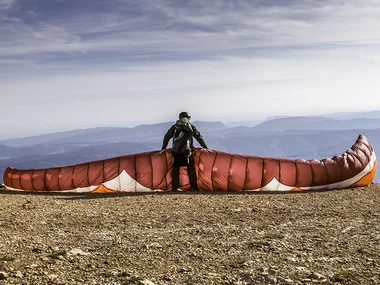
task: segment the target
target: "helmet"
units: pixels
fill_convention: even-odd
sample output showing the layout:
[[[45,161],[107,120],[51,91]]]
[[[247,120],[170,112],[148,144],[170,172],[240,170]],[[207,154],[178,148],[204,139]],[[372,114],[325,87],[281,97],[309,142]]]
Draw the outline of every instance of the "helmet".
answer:
[[[179,117],[180,119],[185,117],[189,119],[191,119],[191,115],[187,112],[181,112],[179,115]]]

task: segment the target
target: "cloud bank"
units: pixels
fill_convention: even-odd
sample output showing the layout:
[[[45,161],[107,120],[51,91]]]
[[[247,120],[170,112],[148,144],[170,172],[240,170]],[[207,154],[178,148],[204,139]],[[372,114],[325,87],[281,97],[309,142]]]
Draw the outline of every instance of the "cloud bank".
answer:
[[[154,0],[124,1],[114,0],[106,1],[0,0],[0,92],[7,116],[13,118],[13,130],[9,130],[9,136],[24,132],[34,133],[82,127],[129,125],[174,119],[179,111],[186,109],[195,114],[197,119],[230,121],[255,119],[273,115],[288,114],[303,115],[326,111],[354,111],[380,108],[378,73],[380,61],[380,1],[339,0],[327,1],[258,1],[176,1]],[[34,127],[28,126],[29,118],[34,118]],[[52,122],[46,125],[46,117]]]

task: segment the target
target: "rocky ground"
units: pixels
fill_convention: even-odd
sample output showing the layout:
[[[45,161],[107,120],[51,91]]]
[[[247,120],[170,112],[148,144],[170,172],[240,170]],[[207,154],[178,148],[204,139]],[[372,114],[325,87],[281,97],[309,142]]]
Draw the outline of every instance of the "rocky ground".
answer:
[[[367,187],[323,192],[299,193],[162,193],[125,195],[111,194],[34,194],[0,191],[0,284],[260,284],[380,284],[380,184]]]

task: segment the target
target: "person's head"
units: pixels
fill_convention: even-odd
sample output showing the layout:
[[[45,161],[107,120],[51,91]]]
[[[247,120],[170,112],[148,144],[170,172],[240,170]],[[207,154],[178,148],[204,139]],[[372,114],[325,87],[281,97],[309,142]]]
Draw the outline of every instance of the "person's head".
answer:
[[[191,115],[187,112],[181,112],[179,115],[179,119],[186,118],[188,118],[190,120],[191,119]]]

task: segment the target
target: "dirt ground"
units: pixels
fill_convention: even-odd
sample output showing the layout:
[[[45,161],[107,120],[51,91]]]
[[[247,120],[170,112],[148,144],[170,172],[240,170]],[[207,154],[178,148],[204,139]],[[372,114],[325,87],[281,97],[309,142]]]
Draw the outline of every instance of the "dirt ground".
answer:
[[[0,284],[260,284],[380,284],[380,184],[375,184],[368,187],[321,192],[287,193],[199,193],[105,194],[35,194],[0,191]]]

